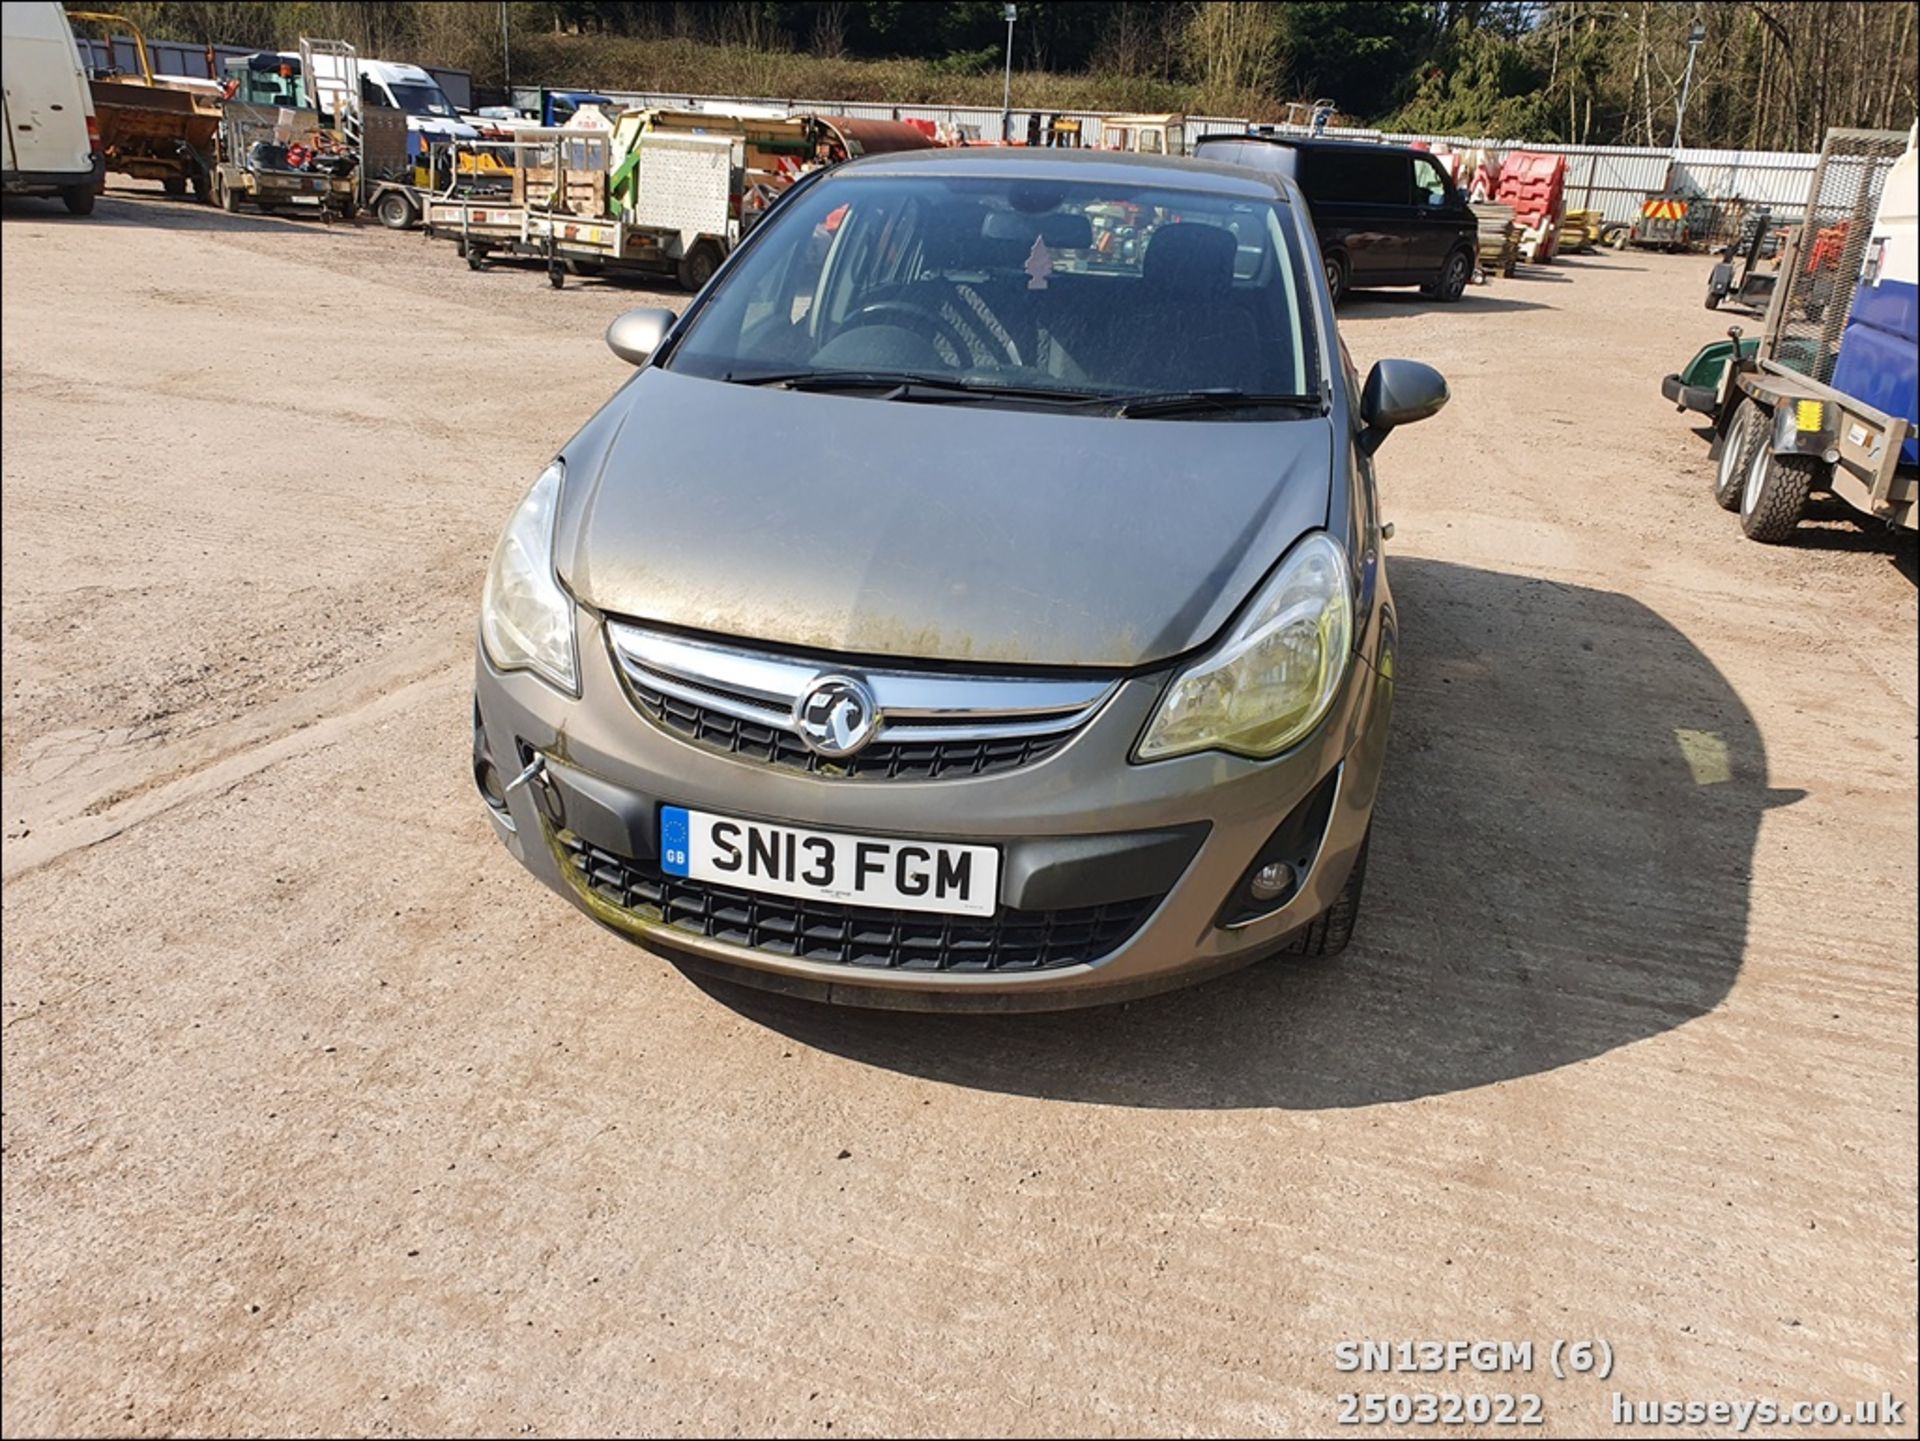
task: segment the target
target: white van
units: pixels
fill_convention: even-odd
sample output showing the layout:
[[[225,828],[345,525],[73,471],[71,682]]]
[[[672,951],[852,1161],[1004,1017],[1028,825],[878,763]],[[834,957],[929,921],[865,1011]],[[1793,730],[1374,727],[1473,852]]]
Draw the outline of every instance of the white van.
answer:
[[[4,28],[4,166],[0,168],[0,186],[7,194],[60,195],[71,214],[90,214],[104,177],[104,158],[101,153],[90,88],[63,4],[10,1],[0,7]]]
[[[398,109],[406,113],[411,148],[416,153],[425,145],[453,140],[471,141],[478,138],[478,131],[462,117],[435,77],[418,65],[362,59],[359,63],[361,101],[369,107]]]

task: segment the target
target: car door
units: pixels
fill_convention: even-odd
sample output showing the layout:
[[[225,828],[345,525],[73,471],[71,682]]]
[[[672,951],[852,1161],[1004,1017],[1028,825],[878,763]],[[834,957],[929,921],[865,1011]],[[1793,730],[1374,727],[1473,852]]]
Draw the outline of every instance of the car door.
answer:
[[[1303,187],[1312,209],[1323,251],[1337,249],[1346,255],[1351,286],[1397,283],[1407,266],[1407,235],[1411,193],[1411,170],[1404,152],[1345,144],[1303,147]]]
[[[1457,243],[1463,225],[1457,193],[1439,163],[1428,155],[1417,154],[1411,157],[1413,208],[1408,221],[1409,246],[1407,263],[1412,274],[1408,278],[1424,282],[1437,278]]]

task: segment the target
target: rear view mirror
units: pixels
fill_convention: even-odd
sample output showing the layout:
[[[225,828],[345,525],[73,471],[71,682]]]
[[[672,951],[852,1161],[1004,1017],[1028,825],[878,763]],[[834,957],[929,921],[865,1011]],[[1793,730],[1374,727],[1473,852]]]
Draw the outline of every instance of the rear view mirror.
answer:
[[[1451,393],[1443,376],[1429,365],[1402,359],[1385,359],[1374,364],[1364,385],[1360,405],[1360,415],[1365,428],[1358,442],[1370,455],[1394,428],[1430,417],[1444,407]]]
[[[664,340],[675,319],[674,313],[666,309],[649,307],[630,310],[619,315],[606,330],[606,342],[614,354],[636,366],[644,364]]]

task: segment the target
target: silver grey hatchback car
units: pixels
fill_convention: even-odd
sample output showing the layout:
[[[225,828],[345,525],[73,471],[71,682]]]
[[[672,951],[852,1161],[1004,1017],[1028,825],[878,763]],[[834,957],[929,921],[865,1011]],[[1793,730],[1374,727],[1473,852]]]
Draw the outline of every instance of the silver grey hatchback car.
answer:
[[[1361,387],[1339,342],[1309,216],[1289,179],[1226,166],[1102,153],[976,149],[877,156],[805,178],[780,199],[682,316],[633,310],[612,323],[607,340],[637,370],[543,472],[507,526],[484,585],[475,693],[472,772],[499,836],[525,866],[591,916],[697,968],[829,1000],[884,1006],[1056,1007],[1130,998],[1278,952],[1336,952],[1355,927],[1392,696],[1397,628],[1382,561],[1371,454],[1389,430],[1440,409],[1446,383],[1425,365],[1382,360]]]

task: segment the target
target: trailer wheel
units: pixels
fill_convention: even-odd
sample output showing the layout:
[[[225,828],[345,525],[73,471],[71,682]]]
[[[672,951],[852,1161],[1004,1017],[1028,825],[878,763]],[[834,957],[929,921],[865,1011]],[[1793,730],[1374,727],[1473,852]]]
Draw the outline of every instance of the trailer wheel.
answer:
[[[162,178],[163,192],[170,197],[180,197],[186,194],[188,187],[187,179],[183,176],[166,176]]]
[[[218,204],[223,211],[229,214],[236,214],[239,209],[239,199],[238,194],[228,180],[223,172],[215,177],[215,192]]]
[[[478,272],[484,270],[487,265],[487,250],[482,246],[470,244],[465,247],[465,257],[468,267],[471,271]]]
[[[1768,544],[1781,544],[1790,539],[1804,514],[1822,464],[1817,457],[1801,455],[1774,455],[1765,443],[1759,444],[1749,465],[1741,498],[1740,515],[1742,530],[1749,539]]]
[[[210,175],[203,169],[196,169],[190,181],[195,203],[204,204],[210,203],[212,190]]]
[[[408,195],[401,191],[393,190],[382,195],[375,207],[377,216],[383,226],[390,229],[405,230],[413,228],[418,219],[416,208]]]
[[[680,261],[677,268],[677,280],[684,291],[697,292],[706,284],[718,267],[721,258],[717,247],[710,241],[700,241]]]
[[[1721,508],[1737,513],[1741,508],[1742,495],[1754,448],[1766,440],[1766,426],[1759,406],[1752,399],[1743,399],[1735,411],[1723,436],[1714,485],[1714,498]]]

